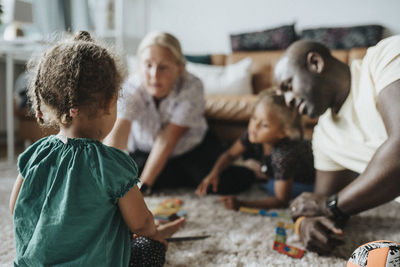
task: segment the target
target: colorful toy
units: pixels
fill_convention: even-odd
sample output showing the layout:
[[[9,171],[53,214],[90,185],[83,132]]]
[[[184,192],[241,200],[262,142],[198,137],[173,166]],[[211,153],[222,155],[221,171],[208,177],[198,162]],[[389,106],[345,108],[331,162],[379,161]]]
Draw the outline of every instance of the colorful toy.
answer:
[[[287,235],[286,233],[286,229],[293,229],[295,225],[291,224],[285,224],[284,222],[278,221],[277,223],[275,239],[274,240],[273,249],[279,252],[280,253],[296,258],[302,258],[304,254],[304,250],[285,244]]]
[[[253,214],[257,214],[263,216],[271,217],[290,218],[288,214],[282,212],[270,211],[265,210],[261,209],[250,208],[244,207],[240,207],[239,210],[241,212]]]
[[[294,229],[295,225],[292,223],[285,223],[281,221],[278,221],[276,225],[277,227],[281,227],[285,229]]]
[[[376,266],[389,267],[400,266],[400,244],[392,241],[382,240],[378,240],[380,241],[375,241],[364,244],[356,249],[352,254],[347,263],[346,267],[369,267]]]
[[[186,212],[187,211],[181,210],[176,213],[172,214],[168,216],[164,215],[154,215],[154,218],[160,222],[160,223],[164,223],[168,222],[173,221],[181,217],[182,217],[186,216]]]
[[[152,211],[153,214],[155,219],[159,221],[161,223],[165,223],[180,218],[178,217],[186,216],[186,211],[182,210],[183,202],[181,199],[177,198],[171,198],[163,201],[159,204]]]
[[[157,216],[162,216],[167,217],[177,213],[178,212],[182,209],[183,202],[181,199],[177,198],[170,198],[172,199],[167,199],[160,203],[156,208],[152,210],[152,213]]]
[[[277,228],[276,226],[276,233],[274,241],[277,241],[281,243],[285,243],[286,241],[286,236],[287,238],[286,231],[284,228],[278,226]]]
[[[304,255],[304,250],[291,246],[288,245],[284,243],[276,241],[274,241],[273,248],[274,250],[278,251],[278,252],[289,256],[295,258],[302,258]]]

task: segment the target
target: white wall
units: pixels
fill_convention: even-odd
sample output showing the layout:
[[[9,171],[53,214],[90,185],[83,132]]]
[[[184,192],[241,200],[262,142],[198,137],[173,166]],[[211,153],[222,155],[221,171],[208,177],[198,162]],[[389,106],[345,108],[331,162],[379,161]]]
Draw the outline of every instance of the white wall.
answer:
[[[384,34],[400,34],[400,0],[394,0],[273,0],[160,0],[142,0],[147,2],[148,7],[147,18],[143,18],[148,23],[141,23],[128,34],[141,33],[151,30],[162,30],[171,32],[180,39],[185,53],[199,54],[204,53],[225,53],[230,52],[229,34],[262,30],[288,24],[295,23],[297,32],[305,28],[327,26],[353,26],[365,24],[381,24],[389,30]],[[128,15],[126,21],[134,21]],[[133,22],[129,25],[134,28]],[[141,14],[147,14],[142,10]]]

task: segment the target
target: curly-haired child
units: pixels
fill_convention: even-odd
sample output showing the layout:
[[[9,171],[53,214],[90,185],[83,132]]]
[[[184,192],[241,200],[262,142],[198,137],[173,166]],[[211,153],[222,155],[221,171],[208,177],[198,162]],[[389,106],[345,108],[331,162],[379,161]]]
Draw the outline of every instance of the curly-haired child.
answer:
[[[315,171],[313,165],[313,158],[311,146],[311,142],[302,139],[302,130],[300,117],[295,111],[286,107],[283,96],[279,95],[273,90],[267,90],[261,94],[248,124],[248,130],[226,151],[221,155],[211,171],[199,186],[196,193],[201,196],[205,195],[210,186],[215,193],[218,186],[220,174],[226,171],[232,162],[242,155],[257,161],[255,172],[269,179],[266,187],[270,197],[256,200],[240,200],[232,196],[220,197],[226,208],[235,210],[241,207],[245,207],[265,209],[274,208],[283,208],[288,206],[290,199],[305,191],[312,191],[315,177]]]
[[[102,144],[101,140],[111,131],[116,118],[116,105],[119,89],[124,77],[116,56],[108,49],[96,43],[87,32],[81,31],[71,40],[65,40],[49,48],[39,59],[29,62],[32,79],[30,83],[28,93],[39,123],[43,125],[57,125],[60,130],[58,134],[46,137],[36,142],[20,155],[18,161],[19,174],[14,186],[10,201],[10,209],[14,217],[16,256],[13,266],[132,266],[136,264],[158,266],[164,263],[167,244],[165,239],[177,231],[183,223],[183,218],[165,226],[157,228],[138,188],[137,168],[133,160],[122,151]],[[135,240],[130,231],[141,237]]]

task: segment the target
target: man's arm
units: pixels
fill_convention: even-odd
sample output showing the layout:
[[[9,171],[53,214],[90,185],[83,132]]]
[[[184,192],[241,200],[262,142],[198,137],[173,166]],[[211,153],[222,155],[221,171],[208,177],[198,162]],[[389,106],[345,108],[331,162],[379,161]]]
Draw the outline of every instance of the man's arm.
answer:
[[[400,194],[400,189],[399,185],[400,179],[400,107],[400,80],[397,80],[386,87],[380,92],[378,100],[378,109],[382,117],[389,138],[379,147],[364,172],[353,182],[342,190],[338,196],[338,206],[345,214],[352,215],[377,206],[392,200]]]
[[[331,171],[326,171],[316,170],[316,177],[314,193],[321,195],[328,196],[332,194],[337,193],[353,181],[359,174],[349,170]]]

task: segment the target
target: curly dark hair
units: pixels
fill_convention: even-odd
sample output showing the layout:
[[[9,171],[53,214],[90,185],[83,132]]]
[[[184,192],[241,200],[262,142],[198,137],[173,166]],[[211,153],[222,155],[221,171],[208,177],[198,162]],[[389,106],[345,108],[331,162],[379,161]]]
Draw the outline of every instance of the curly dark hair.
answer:
[[[125,74],[117,56],[110,49],[96,43],[88,32],[81,31],[76,34],[72,40],[69,38],[60,42],[47,50],[38,58],[32,58],[28,64],[28,70],[31,78],[28,88],[28,95],[32,105],[32,111],[36,113],[36,116],[40,125],[49,126],[54,126],[60,123],[66,125],[70,123],[72,119],[69,114],[70,108],[87,108],[89,111],[89,116],[96,116],[97,111],[101,109],[108,111],[110,102],[117,97]]]

